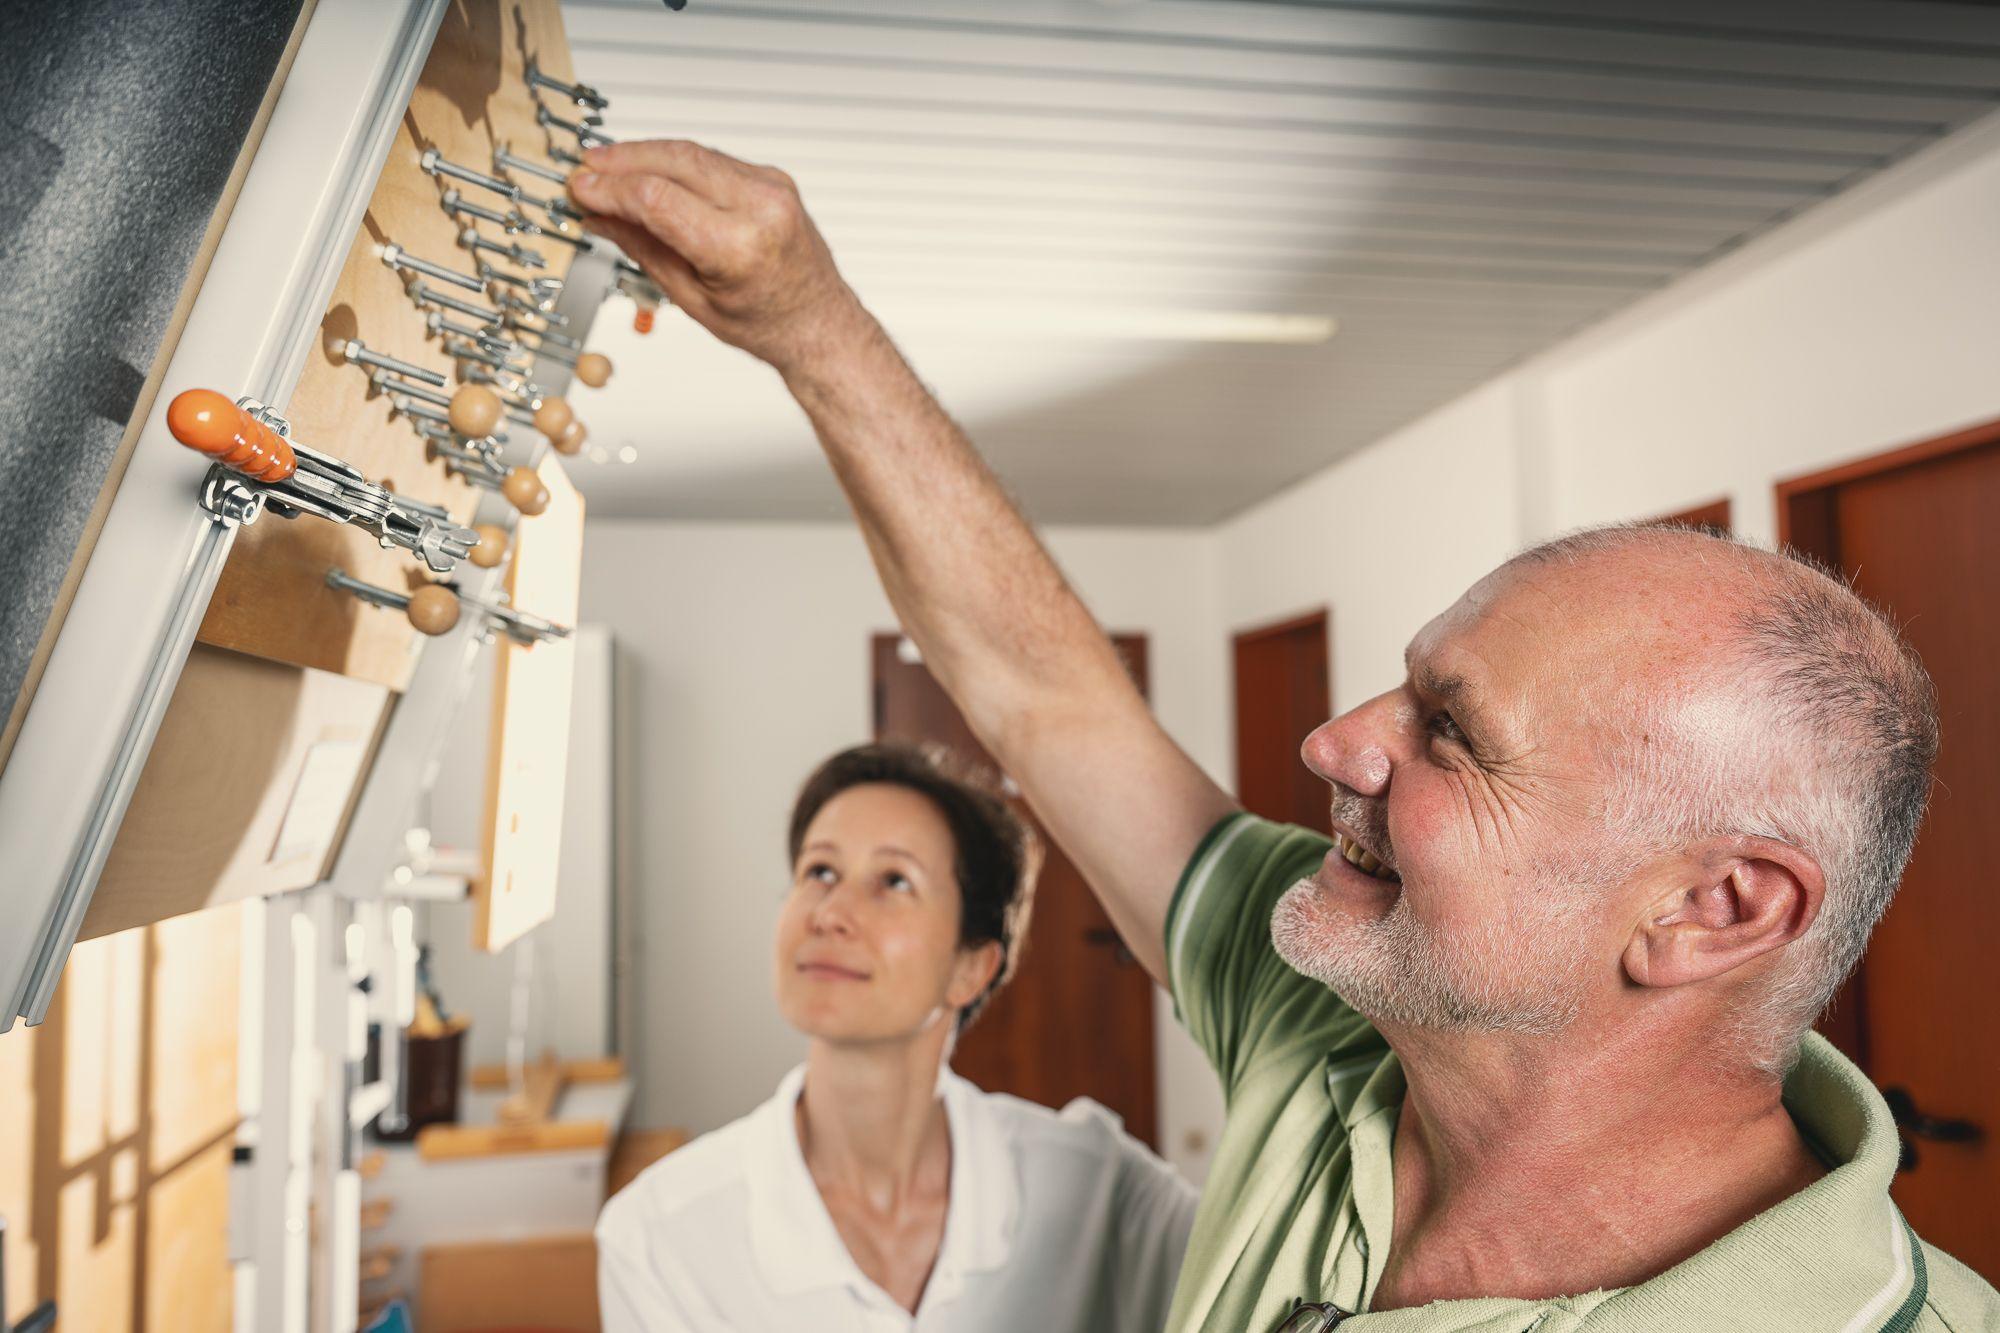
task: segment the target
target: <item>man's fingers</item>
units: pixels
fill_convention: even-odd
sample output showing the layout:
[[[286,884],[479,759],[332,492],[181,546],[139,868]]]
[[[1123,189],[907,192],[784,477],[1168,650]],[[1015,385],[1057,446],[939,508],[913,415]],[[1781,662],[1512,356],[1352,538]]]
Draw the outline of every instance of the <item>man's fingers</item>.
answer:
[[[716,234],[720,215],[714,207],[667,178],[643,174],[608,174],[580,171],[573,174],[569,183],[571,196],[587,213],[637,224],[686,259],[698,271],[708,271],[716,257],[706,252]]]
[[[752,168],[732,157],[687,140],[646,140],[594,146],[584,153],[585,170],[605,174],[634,174],[663,176],[718,208],[731,208]]]
[[[687,308],[699,302],[702,290],[700,281],[686,260],[643,227],[620,219],[602,216],[586,218],[586,227],[610,240],[657,283],[677,307]]]

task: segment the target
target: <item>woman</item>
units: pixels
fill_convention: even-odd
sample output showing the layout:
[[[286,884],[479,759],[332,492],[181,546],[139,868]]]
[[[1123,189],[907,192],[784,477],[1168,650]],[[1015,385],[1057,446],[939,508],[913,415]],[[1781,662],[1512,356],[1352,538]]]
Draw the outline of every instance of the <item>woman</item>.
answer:
[[[1156,1330],[1163,1325],[1193,1217],[1194,1191],[1095,1103],[1080,1099],[1060,1113],[970,1086],[946,1066],[953,1042],[1010,975],[1025,936],[1039,849],[1032,833],[997,796],[949,774],[932,753],[870,745],[835,754],[805,783],[790,821],[792,880],[776,930],[776,994],[783,1017],[809,1038],[808,1058],[761,1108],[658,1162],[607,1205],[598,1225],[600,1287],[606,1332],[783,1328],[1031,1333],[1067,1330]]]

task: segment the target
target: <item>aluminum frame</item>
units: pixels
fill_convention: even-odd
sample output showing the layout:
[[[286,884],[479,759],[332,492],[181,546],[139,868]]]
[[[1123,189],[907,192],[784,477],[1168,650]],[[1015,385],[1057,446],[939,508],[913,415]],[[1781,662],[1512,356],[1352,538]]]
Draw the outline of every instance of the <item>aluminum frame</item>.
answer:
[[[0,890],[0,913],[16,927],[0,932],[0,1032],[43,1018],[231,545],[235,530],[197,504],[208,461],[172,443],[163,421],[172,392],[203,383],[275,403],[288,400],[315,339],[321,318],[443,14],[446,0],[323,0],[314,11],[165,375],[162,391],[144,424],[0,781],[0,852],[10,871]]]

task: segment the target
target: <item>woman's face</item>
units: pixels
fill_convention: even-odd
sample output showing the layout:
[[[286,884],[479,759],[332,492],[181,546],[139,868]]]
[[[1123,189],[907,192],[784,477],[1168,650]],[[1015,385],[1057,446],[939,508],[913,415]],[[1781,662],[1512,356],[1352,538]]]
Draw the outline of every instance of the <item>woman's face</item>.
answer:
[[[789,1023],[811,1037],[836,1042],[899,1041],[955,1020],[956,1012],[980,994],[998,964],[998,945],[959,949],[961,902],[955,875],[955,846],[948,824],[928,798],[898,784],[866,784],[845,789],[824,804],[806,831],[776,934],[776,991],[780,1011]]]

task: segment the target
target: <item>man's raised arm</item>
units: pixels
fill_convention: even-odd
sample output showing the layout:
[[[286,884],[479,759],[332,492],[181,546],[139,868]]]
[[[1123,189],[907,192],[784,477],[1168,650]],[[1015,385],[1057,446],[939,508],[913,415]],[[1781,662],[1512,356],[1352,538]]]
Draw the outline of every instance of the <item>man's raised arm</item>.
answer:
[[[1051,833],[1095,889],[1126,943],[1157,981],[1167,981],[1162,934],[1176,878],[1205,831],[1235,806],[1158,726],[1103,633],[981,459],[845,283],[787,176],[688,143],[665,141],[592,148],[570,188],[592,222],[650,274],[684,312],[722,339],[772,364],[806,411],[848,497],[901,622],[974,731],[1017,782]]]

